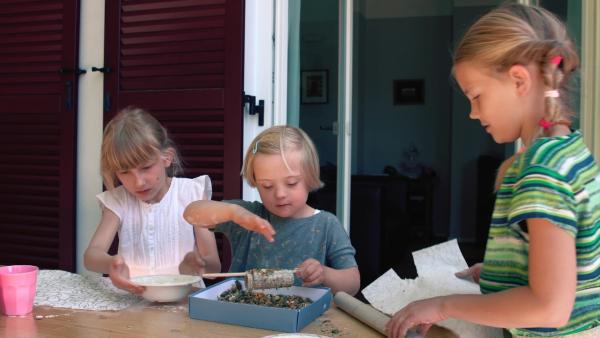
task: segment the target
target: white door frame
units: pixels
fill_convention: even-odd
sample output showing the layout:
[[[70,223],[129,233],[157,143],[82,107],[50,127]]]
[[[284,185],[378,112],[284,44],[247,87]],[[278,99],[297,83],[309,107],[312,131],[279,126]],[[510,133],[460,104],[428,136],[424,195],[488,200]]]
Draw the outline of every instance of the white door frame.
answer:
[[[247,94],[256,95],[258,99],[265,99],[265,126],[258,127],[256,117],[244,114],[244,149],[248,148],[253,138],[264,129],[274,125],[287,123],[288,53],[288,8],[289,0],[246,0],[245,30],[244,89]],[[339,52],[338,105],[339,126],[338,147],[338,165],[337,200],[337,216],[348,233],[350,228],[350,196],[352,121],[352,92],[353,0],[339,0],[340,44]],[[260,200],[257,190],[243,183],[243,200]]]
[[[245,36],[244,59],[244,90],[246,94],[256,96],[256,100],[264,100],[265,104],[264,119],[264,126],[258,126],[258,116],[250,116],[246,111],[243,120],[243,156],[254,138],[265,129],[276,124],[286,124],[287,83],[287,0],[247,0],[245,4]],[[255,188],[250,187],[244,179],[243,184],[243,199],[251,201],[260,200],[258,192]]]
[[[354,36],[353,31],[353,0],[339,0],[339,26],[338,99],[338,138],[337,161],[338,165],[337,171],[336,207],[337,216],[347,233],[350,234],[350,206],[351,184],[352,116],[352,106],[353,98],[352,94],[353,84],[353,40]]]

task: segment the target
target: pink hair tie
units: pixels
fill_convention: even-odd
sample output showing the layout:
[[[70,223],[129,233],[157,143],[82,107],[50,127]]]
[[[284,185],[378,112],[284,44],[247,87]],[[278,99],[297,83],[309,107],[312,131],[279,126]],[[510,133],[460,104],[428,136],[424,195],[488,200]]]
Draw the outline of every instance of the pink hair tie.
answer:
[[[560,94],[558,90],[548,90],[544,92],[545,97],[559,98]]]
[[[562,56],[558,55],[556,56],[555,56],[551,59],[550,63],[559,66],[562,61]]]
[[[545,118],[541,118],[538,123],[544,130],[548,130],[550,128],[555,124],[551,122],[546,120]]]

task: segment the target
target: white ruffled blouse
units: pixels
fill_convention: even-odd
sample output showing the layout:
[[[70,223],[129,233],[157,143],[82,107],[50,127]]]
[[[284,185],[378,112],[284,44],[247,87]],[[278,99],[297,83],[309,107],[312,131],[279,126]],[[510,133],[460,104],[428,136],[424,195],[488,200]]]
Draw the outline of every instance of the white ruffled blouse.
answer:
[[[185,254],[193,250],[195,242],[193,226],[186,222],[183,217],[184,208],[190,203],[197,200],[210,200],[212,193],[212,185],[209,177],[205,175],[193,179],[172,177],[169,189],[160,202],[152,204],[144,202],[127,192],[123,185],[96,195],[102,208],[108,208],[120,218],[121,222],[118,232],[119,238],[118,252],[124,259],[129,268],[131,277],[144,275],[165,274],[179,274],[178,267]]]

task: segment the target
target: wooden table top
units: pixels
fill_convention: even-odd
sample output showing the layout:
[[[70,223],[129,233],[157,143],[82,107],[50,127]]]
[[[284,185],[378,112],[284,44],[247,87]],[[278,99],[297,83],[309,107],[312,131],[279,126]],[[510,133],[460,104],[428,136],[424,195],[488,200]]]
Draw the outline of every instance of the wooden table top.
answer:
[[[188,315],[187,304],[163,305],[155,303],[144,303],[119,311],[91,311],[64,309],[45,307],[36,307],[31,315],[10,317],[0,315],[0,337],[15,338],[97,338],[153,337],[157,338],[172,337],[261,337],[282,333],[273,331],[192,319]],[[302,332],[330,336],[357,337],[383,337],[380,334],[339,310],[335,308],[331,308],[323,315],[304,328]]]
[[[192,319],[188,317],[187,303],[164,305],[156,303],[142,303],[120,311],[94,311],[76,310],[45,307],[36,307],[32,313],[25,316],[6,317],[0,314],[0,337],[13,338],[127,338],[143,337],[147,338],[186,337],[262,337],[282,333],[272,331]],[[306,327],[301,332],[325,336],[342,337],[383,337],[379,333],[332,305],[329,310]],[[426,338],[443,338],[447,337],[434,327]]]

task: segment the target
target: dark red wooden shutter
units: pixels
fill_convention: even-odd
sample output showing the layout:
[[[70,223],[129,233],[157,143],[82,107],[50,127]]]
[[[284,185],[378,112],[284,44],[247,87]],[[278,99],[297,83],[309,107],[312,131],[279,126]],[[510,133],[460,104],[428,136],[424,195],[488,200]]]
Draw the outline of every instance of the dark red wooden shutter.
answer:
[[[107,1],[106,52],[105,66],[110,67],[112,72],[105,74],[105,102],[111,102],[105,113],[106,122],[120,109],[129,105],[141,106],[152,112],[168,129],[182,154],[184,162],[185,176],[190,177],[206,174],[210,176],[213,184],[213,199],[238,198],[242,195],[240,173],[242,154],[242,110],[241,99],[243,72],[243,0],[186,0],[174,1],[142,0],[120,1]]]
[[[74,200],[74,189],[75,129],[77,76],[73,71],[77,65],[77,30],[78,6],[75,0],[52,1],[2,0],[0,4],[0,264],[34,264],[44,268],[58,268],[74,271],[74,221],[75,217]]]
[[[244,0],[182,0],[178,1],[142,0],[106,1],[106,22],[105,67],[111,68],[111,72],[105,74],[105,123],[114,116],[118,110],[129,105],[141,106],[152,112],[169,130],[183,157],[186,177],[192,177],[205,174],[210,176],[213,186],[213,200],[241,198],[242,127],[243,123],[242,109]],[[230,260],[230,248],[223,236],[217,236],[223,271],[228,269]]]

